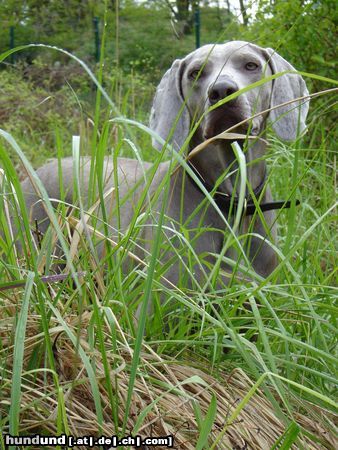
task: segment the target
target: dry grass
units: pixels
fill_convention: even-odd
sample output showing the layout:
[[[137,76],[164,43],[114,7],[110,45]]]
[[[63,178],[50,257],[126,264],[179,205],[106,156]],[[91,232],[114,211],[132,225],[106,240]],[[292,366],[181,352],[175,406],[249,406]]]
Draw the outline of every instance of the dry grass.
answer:
[[[226,432],[216,449],[250,449],[257,450],[270,449],[286,429],[286,425],[276,416],[273,407],[258,390],[233,422],[229,424],[229,418],[238,404],[254,384],[240,368],[229,373],[219,372],[208,374],[203,371],[201,362],[178,363],[171,359],[165,360],[144,344],[133,396],[132,406],[127,426],[127,434],[138,434],[142,437],[174,435],[174,449],[194,450],[199,434],[193,403],[197,402],[204,417],[214,394],[217,400],[217,413],[208,443],[212,444],[225,426]],[[91,358],[99,384],[104,418],[103,426],[100,430],[87,374],[74,347],[63,333],[61,327],[56,325],[49,330],[54,346],[54,353],[59,381],[65,397],[66,412],[70,433],[76,436],[93,435],[116,435],[115,426],[107,392],[103,366],[100,353],[90,348],[86,331],[91,317],[91,313],[84,313],[81,319],[81,336],[78,342]],[[37,375],[24,373],[22,381],[22,412],[20,418],[20,430],[24,435],[39,432],[55,434],[58,403],[52,376],[43,370]],[[132,351],[128,344],[129,337],[121,334],[118,353],[114,354],[107,343],[107,355],[111,369],[111,381],[118,405],[119,424],[122,424],[129,380],[129,373]],[[329,416],[326,410],[308,404],[304,401],[301,408],[307,407],[306,415],[300,411],[293,417],[300,427],[321,439],[321,443],[315,444],[303,434],[301,441],[305,449],[335,448],[336,441],[329,427],[325,430],[316,418],[321,414],[329,424]],[[38,331],[39,316],[31,315],[28,321],[25,348],[25,363],[26,367],[36,345],[43,340],[43,334]],[[7,326],[2,326],[1,339],[10,346],[9,332],[12,320],[8,320]],[[67,323],[75,332],[78,316],[68,317]],[[135,430],[135,426],[140,417],[151,404],[150,408]],[[2,398],[9,398],[10,383],[3,386],[9,393]],[[8,371],[4,379],[10,381],[11,375]],[[104,331],[109,334],[108,328]]]

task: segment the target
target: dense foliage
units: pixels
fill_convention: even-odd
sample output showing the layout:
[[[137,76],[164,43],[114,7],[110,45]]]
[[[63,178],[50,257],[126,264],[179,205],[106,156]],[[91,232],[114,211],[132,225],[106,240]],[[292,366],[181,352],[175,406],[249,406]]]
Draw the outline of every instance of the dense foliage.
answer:
[[[98,16],[101,33],[104,23],[104,15],[107,23],[107,48],[106,57],[119,62],[126,71],[132,69],[148,73],[157,69],[162,70],[168,66],[173,58],[181,55],[194,48],[195,41],[193,25],[184,33],[184,22],[193,23],[196,5],[200,2],[201,44],[219,40],[238,39],[245,38],[267,46],[276,48],[300,69],[328,76],[334,76],[335,35],[335,20],[337,16],[337,8],[335,0],[313,0],[277,1],[259,0],[256,15],[250,18],[247,26],[241,25],[239,10],[229,10],[226,2],[207,1],[175,2],[156,0],[144,2],[129,1],[111,2],[85,0],[59,1],[31,1],[19,2],[8,0],[0,3],[0,18],[2,25],[0,32],[0,52],[7,50],[10,43],[10,27],[14,28],[14,46],[35,42],[45,43],[58,46],[74,52],[84,60],[93,60],[95,53],[95,43],[93,18]],[[25,57],[31,60],[35,56],[26,52]],[[52,57],[59,58],[59,54]]]
[[[259,35],[259,44],[277,49],[288,60],[293,62],[297,69],[336,79],[335,69],[336,65],[335,57],[336,53],[336,36],[337,2],[333,0],[313,0],[305,1],[301,0],[287,1],[279,0],[275,1],[261,0],[255,21],[247,31],[248,40],[254,40],[255,36]]]
[[[105,67],[103,73],[104,85],[114,86],[111,91],[115,102],[125,115],[146,122],[155,85],[174,59],[194,49],[195,45],[194,27],[185,24],[193,24],[196,8],[199,3],[201,26],[201,44],[234,39],[243,39],[276,49],[299,70],[334,78],[335,30],[336,3],[330,0],[312,1],[259,0],[255,16],[249,14],[256,8],[247,11],[247,26],[243,25],[241,9],[245,1],[234,10],[234,2],[196,1],[175,1],[153,0],[145,2],[127,1],[96,2],[89,0],[55,1],[39,1],[29,0],[22,2],[8,0],[0,3],[0,52],[8,50],[10,44],[16,46],[37,42],[57,46],[72,52],[86,62],[94,69],[97,57],[95,36],[94,17],[98,17],[99,40],[105,31],[104,51]],[[74,103],[81,99],[86,116],[91,116],[90,107],[95,93],[92,85],[83,71],[66,56],[60,53],[35,48],[16,53],[5,60],[0,66],[4,68],[16,61],[16,69],[6,75],[0,71],[0,89],[12,80],[14,92],[18,85],[17,100],[23,90],[27,90],[23,98],[29,96],[49,99],[42,109],[48,108],[48,114],[42,114],[37,129],[46,127],[49,117],[53,116],[54,123],[58,125],[57,114],[62,118],[60,125],[64,127],[64,120],[75,121],[66,128],[72,132],[78,128],[78,114],[67,113],[70,97],[63,101],[63,93],[68,92]],[[26,113],[24,103],[16,111],[14,103],[9,102],[8,90],[3,95],[2,121],[10,131],[20,115],[31,130],[35,128],[36,119],[30,116],[28,107]],[[307,82],[312,92],[332,87],[327,83],[309,78]],[[40,140],[38,147],[45,146],[45,154],[49,152],[53,142],[49,138]],[[329,101],[327,109],[327,127],[334,125]],[[27,148],[38,145],[34,140],[28,139]],[[128,105],[124,100],[131,93],[132,101]],[[58,106],[63,105],[61,115]],[[322,105],[322,100],[313,104]]]

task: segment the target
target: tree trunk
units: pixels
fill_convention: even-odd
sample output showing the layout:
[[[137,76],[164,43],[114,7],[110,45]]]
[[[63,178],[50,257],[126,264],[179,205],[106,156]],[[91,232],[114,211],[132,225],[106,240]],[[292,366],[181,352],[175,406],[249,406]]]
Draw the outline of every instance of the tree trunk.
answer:
[[[187,21],[189,18],[189,9],[190,1],[188,0],[178,0],[176,1],[177,13],[177,20],[180,21]]]
[[[243,21],[243,23],[246,27],[248,24],[248,15],[246,9],[246,7],[244,3],[244,0],[239,0],[241,13],[242,15]]]

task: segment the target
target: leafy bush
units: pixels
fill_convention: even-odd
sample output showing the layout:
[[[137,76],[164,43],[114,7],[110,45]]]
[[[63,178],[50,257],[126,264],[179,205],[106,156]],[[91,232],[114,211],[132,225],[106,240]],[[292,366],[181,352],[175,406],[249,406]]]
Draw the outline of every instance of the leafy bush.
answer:
[[[84,151],[89,153],[91,146],[90,139],[95,118],[95,106],[96,88],[80,65],[69,62],[65,66],[57,62],[51,65],[39,56],[32,64],[21,64],[5,71],[0,71],[0,82],[1,108],[0,112],[1,128],[13,134],[17,140],[21,142],[26,155],[37,166],[41,165],[46,159],[56,155],[56,133],[60,136],[63,148],[62,152],[66,155],[71,152],[71,137],[87,129],[88,144]],[[118,110],[125,116],[147,123],[152,99],[155,88],[143,75],[132,71],[125,73],[120,69],[114,68],[114,61],[107,61],[107,67],[111,68],[103,76],[103,86],[115,103]],[[101,124],[112,116],[109,105],[104,101],[100,113],[99,119]],[[135,137],[139,136],[144,144],[139,146],[149,151],[147,157],[152,158],[149,153],[150,143],[149,138],[144,142],[144,136],[136,132]],[[112,147],[115,142],[114,131],[113,130],[106,145]],[[125,145],[125,154],[129,155],[130,149]],[[16,161],[17,157],[9,150]]]
[[[278,0],[273,2],[262,0],[260,6],[256,20],[247,34],[248,38],[255,40],[259,35],[259,43],[277,49],[288,61],[293,61],[297,69],[321,75],[335,79],[335,58],[336,26],[335,22],[336,2],[331,0],[318,1],[312,0],[305,2],[300,0],[290,1],[284,1]]]
[[[62,130],[64,143],[69,143],[72,135],[77,134],[81,115],[76,98],[67,84],[56,90],[50,89],[49,85],[52,79],[52,71],[50,72],[51,78],[41,83],[41,71],[39,80],[33,82],[29,76],[29,72],[22,71],[17,69],[12,69],[5,71],[0,71],[1,111],[1,127],[12,134],[20,141],[27,156],[38,165],[50,156],[54,156],[53,149],[55,145],[55,130]],[[35,67],[38,71],[39,64]]]

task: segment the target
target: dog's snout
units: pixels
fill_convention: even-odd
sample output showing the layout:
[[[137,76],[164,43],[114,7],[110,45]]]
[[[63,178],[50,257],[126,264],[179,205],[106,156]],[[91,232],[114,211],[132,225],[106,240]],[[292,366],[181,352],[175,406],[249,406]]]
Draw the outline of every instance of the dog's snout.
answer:
[[[227,97],[233,94],[239,90],[238,85],[233,80],[229,79],[223,80],[225,79],[217,81],[210,86],[208,93],[208,97],[211,104],[214,104]]]

